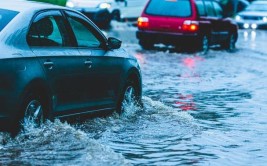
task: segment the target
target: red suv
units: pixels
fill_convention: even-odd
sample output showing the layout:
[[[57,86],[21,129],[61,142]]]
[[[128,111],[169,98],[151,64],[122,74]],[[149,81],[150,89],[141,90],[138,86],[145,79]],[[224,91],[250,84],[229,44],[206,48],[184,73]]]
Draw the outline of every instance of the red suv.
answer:
[[[237,24],[230,18],[224,18],[221,6],[216,1],[208,0],[149,0],[141,16],[138,20],[138,30],[136,35],[139,40],[139,44],[145,49],[153,48],[154,44],[162,43],[168,45],[172,45],[183,48],[195,48],[206,53],[208,50],[210,45],[220,45],[226,49],[233,50],[238,36],[237,32],[238,28]]]

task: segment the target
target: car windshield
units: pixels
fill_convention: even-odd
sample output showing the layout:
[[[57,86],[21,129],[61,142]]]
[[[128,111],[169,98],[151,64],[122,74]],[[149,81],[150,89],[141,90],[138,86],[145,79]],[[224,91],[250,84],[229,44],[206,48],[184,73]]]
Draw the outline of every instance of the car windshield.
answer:
[[[0,9],[0,31],[2,31],[7,24],[20,12],[10,10],[2,9]]]
[[[249,6],[248,7],[246,10],[251,11],[267,11],[267,4],[252,4]]]
[[[148,14],[161,16],[165,16],[182,17],[187,17],[191,15],[191,11],[190,2],[189,0],[151,0],[145,12]]]

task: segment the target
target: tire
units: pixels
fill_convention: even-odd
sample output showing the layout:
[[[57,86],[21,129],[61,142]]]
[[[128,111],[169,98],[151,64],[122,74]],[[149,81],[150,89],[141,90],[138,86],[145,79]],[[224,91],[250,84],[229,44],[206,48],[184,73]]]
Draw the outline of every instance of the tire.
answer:
[[[121,114],[122,113],[125,111],[125,107],[126,107],[133,104],[139,106],[141,106],[141,97],[138,91],[138,88],[137,83],[136,83],[132,81],[127,81],[125,86],[124,86],[122,95],[120,97],[117,109],[117,112]]]
[[[142,49],[146,50],[150,50],[154,48],[154,44],[150,42],[145,41],[141,41],[140,39],[139,43],[142,48]]]
[[[24,99],[24,101],[21,108],[21,112],[23,112],[23,116],[21,116],[20,121],[20,128],[23,129],[29,125],[33,126],[34,127],[38,127],[42,124],[43,124],[45,117],[45,110],[44,103],[41,98],[38,95],[30,94]]]
[[[207,35],[203,35],[201,38],[200,42],[199,43],[199,50],[201,53],[202,54],[207,54],[209,50],[209,43],[210,43],[209,39]]]
[[[221,45],[223,49],[227,49],[226,50],[231,52],[235,50],[236,49],[235,44],[236,44],[237,36],[237,35],[232,33],[230,34],[229,35],[229,36],[226,42],[225,42]]]

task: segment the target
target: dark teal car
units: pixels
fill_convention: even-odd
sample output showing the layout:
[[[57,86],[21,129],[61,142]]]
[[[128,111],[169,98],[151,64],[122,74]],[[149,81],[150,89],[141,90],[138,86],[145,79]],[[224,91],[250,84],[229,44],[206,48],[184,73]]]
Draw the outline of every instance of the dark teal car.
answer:
[[[41,123],[46,119],[50,119],[68,117],[79,115],[97,113],[107,113],[116,110],[120,112],[124,110],[124,104],[128,102],[136,102],[141,103],[142,89],[142,85],[140,69],[137,59],[125,51],[121,46],[121,41],[115,38],[106,38],[94,23],[82,14],[76,11],[63,7],[39,3],[24,1],[6,1],[1,3],[0,12],[0,91],[0,124],[1,130],[14,130],[19,128],[26,121],[30,120],[37,125]]]

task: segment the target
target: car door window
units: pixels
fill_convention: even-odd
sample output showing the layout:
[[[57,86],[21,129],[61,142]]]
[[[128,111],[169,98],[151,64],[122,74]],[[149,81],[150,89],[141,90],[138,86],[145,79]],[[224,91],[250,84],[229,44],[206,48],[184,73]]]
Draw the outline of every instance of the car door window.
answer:
[[[216,2],[212,2],[215,10],[216,15],[218,18],[222,18],[223,17],[223,13],[222,9],[218,3]]]
[[[68,14],[68,20],[70,24],[74,34],[77,41],[77,46],[80,47],[93,47],[93,48],[102,46],[100,41],[95,34],[94,30],[90,26],[84,19],[74,16],[78,14],[76,14],[72,12],[67,11],[66,13]]]
[[[212,2],[210,1],[204,1],[204,2],[206,9],[207,15],[210,17],[215,17],[216,16],[215,13],[214,9],[212,5]]]
[[[196,3],[197,8],[199,16],[206,16],[206,14],[204,4],[202,0],[197,0]]]
[[[48,11],[50,12],[45,12],[41,13],[36,17],[35,18],[31,26],[27,37],[27,41],[30,46],[35,46],[58,47],[67,46],[69,42],[68,43],[69,40],[67,38],[66,31],[64,28],[64,20],[59,11]]]

